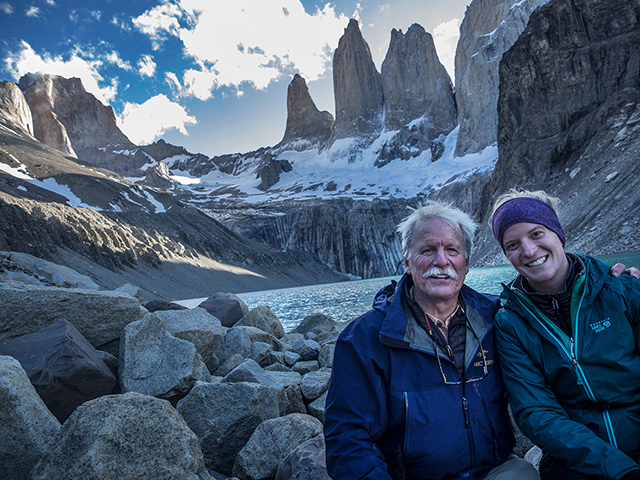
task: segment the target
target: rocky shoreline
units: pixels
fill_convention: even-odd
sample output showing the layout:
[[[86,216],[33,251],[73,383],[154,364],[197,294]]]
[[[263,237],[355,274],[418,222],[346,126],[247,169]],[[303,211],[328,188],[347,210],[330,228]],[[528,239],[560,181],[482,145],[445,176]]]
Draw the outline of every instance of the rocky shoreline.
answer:
[[[215,294],[197,308],[188,309],[167,301],[142,302],[141,289],[127,284],[112,292],[91,287],[89,278],[70,270],[52,273],[52,269],[18,267],[5,252],[0,267],[0,371],[0,431],[6,440],[0,448],[0,468],[14,479],[74,478],[127,479],[225,478],[256,479],[279,478],[329,478],[325,471],[322,432],[324,400],[330,377],[334,343],[343,325],[323,315],[310,315],[288,335],[267,305],[251,309],[233,294]],[[29,258],[19,258],[23,265]]]

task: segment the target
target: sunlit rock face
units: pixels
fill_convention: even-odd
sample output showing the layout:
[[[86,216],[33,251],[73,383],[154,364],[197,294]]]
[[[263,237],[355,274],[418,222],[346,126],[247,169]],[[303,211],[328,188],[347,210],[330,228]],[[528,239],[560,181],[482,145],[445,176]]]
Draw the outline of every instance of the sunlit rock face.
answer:
[[[480,151],[487,146],[495,144],[497,139],[497,106],[499,79],[498,72],[499,62],[503,55],[513,44],[526,26],[532,11],[549,0],[474,0],[468,7],[460,29],[460,37],[456,51],[455,66],[455,87],[460,129],[455,154],[459,156]]]
[[[0,83],[0,122],[5,124],[10,128],[25,135],[33,136],[34,132],[33,121],[31,111],[22,93],[17,85],[12,82],[4,81]]]
[[[438,58],[432,36],[421,25],[413,24],[404,35],[401,30],[392,29],[389,49],[381,68],[381,73],[384,96],[385,126],[388,130],[398,129],[421,117],[427,125],[425,135],[430,142],[441,134],[448,134],[457,124],[457,115],[452,82],[446,70]]]
[[[383,93],[381,77],[374,64],[368,44],[362,37],[357,20],[351,19],[341,38],[333,57],[333,73],[336,117],[332,136],[332,140],[358,136],[366,136],[379,132],[382,127],[383,101]]]
[[[287,100],[287,120],[285,133],[280,145],[290,144],[288,143],[301,141],[306,145],[315,145],[325,142],[330,136],[334,123],[333,115],[326,111],[319,111],[316,106],[311,97],[305,80],[297,73],[288,87]]]
[[[640,226],[639,178],[637,174],[637,160],[640,149],[640,78],[637,73],[640,62],[640,0],[612,0],[606,4],[593,0],[554,0],[534,11],[525,31],[500,62],[500,94],[498,102],[498,138],[499,158],[490,180],[484,190],[480,211],[487,214],[494,199],[509,188],[543,189],[561,198],[560,215],[567,238],[567,250],[601,254],[640,249],[638,230]]]
[[[140,152],[136,155],[136,147],[118,128],[113,107],[102,104],[93,94],[86,91],[80,78],[65,78],[46,74],[41,76],[28,74],[22,77],[18,85],[22,90],[33,114],[35,137],[43,143],[79,159],[124,175],[137,175],[139,167],[148,162],[148,158]]]

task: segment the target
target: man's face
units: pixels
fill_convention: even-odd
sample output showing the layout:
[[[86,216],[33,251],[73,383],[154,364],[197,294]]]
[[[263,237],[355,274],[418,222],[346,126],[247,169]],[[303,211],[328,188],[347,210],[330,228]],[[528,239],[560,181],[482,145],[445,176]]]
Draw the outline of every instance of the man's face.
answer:
[[[469,271],[462,234],[455,228],[447,222],[439,218],[420,221],[414,226],[412,235],[413,244],[410,250],[410,257],[405,259],[405,271],[412,276],[414,283],[414,298],[423,307],[431,303],[447,301],[456,298],[464,282],[466,275]]]

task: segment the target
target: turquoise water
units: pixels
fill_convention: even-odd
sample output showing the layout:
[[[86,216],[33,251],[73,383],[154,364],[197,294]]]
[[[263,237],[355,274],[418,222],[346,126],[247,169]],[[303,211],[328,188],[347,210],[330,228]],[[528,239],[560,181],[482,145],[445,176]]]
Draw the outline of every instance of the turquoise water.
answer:
[[[251,308],[267,304],[280,320],[287,333],[298,325],[305,316],[315,313],[323,313],[340,322],[345,322],[353,319],[369,310],[375,295],[379,289],[389,284],[392,279],[398,280],[399,276],[308,286],[237,294]],[[476,290],[488,293],[499,294],[501,289],[500,283],[509,281],[517,274],[511,266],[485,268],[474,268],[470,270],[465,283]],[[640,266],[640,252],[636,253],[603,256],[597,257],[611,265],[617,262],[621,262],[628,266]],[[179,302],[191,307],[200,303],[203,299],[195,299],[191,301]]]

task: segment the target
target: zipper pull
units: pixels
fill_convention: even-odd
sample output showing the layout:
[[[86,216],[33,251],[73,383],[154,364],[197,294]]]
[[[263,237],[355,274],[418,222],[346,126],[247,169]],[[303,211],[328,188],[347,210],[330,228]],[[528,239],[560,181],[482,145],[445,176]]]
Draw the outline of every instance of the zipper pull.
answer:
[[[453,352],[449,344],[447,344],[446,347],[448,355],[450,360],[453,360],[454,356]]]
[[[583,385],[583,383],[581,377],[578,373],[577,370],[578,364],[577,359],[575,353],[575,348],[574,339],[572,336],[570,339],[570,350],[571,360],[573,367],[574,373],[576,373],[577,383],[579,385]]]
[[[559,309],[559,305],[556,298],[554,297],[552,297],[552,309],[553,307],[554,311],[558,311]]]
[[[465,396],[463,396],[462,399],[463,410],[465,422],[465,427],[467,428],[471,428],[469,416],[468,405],[467,400]]]

